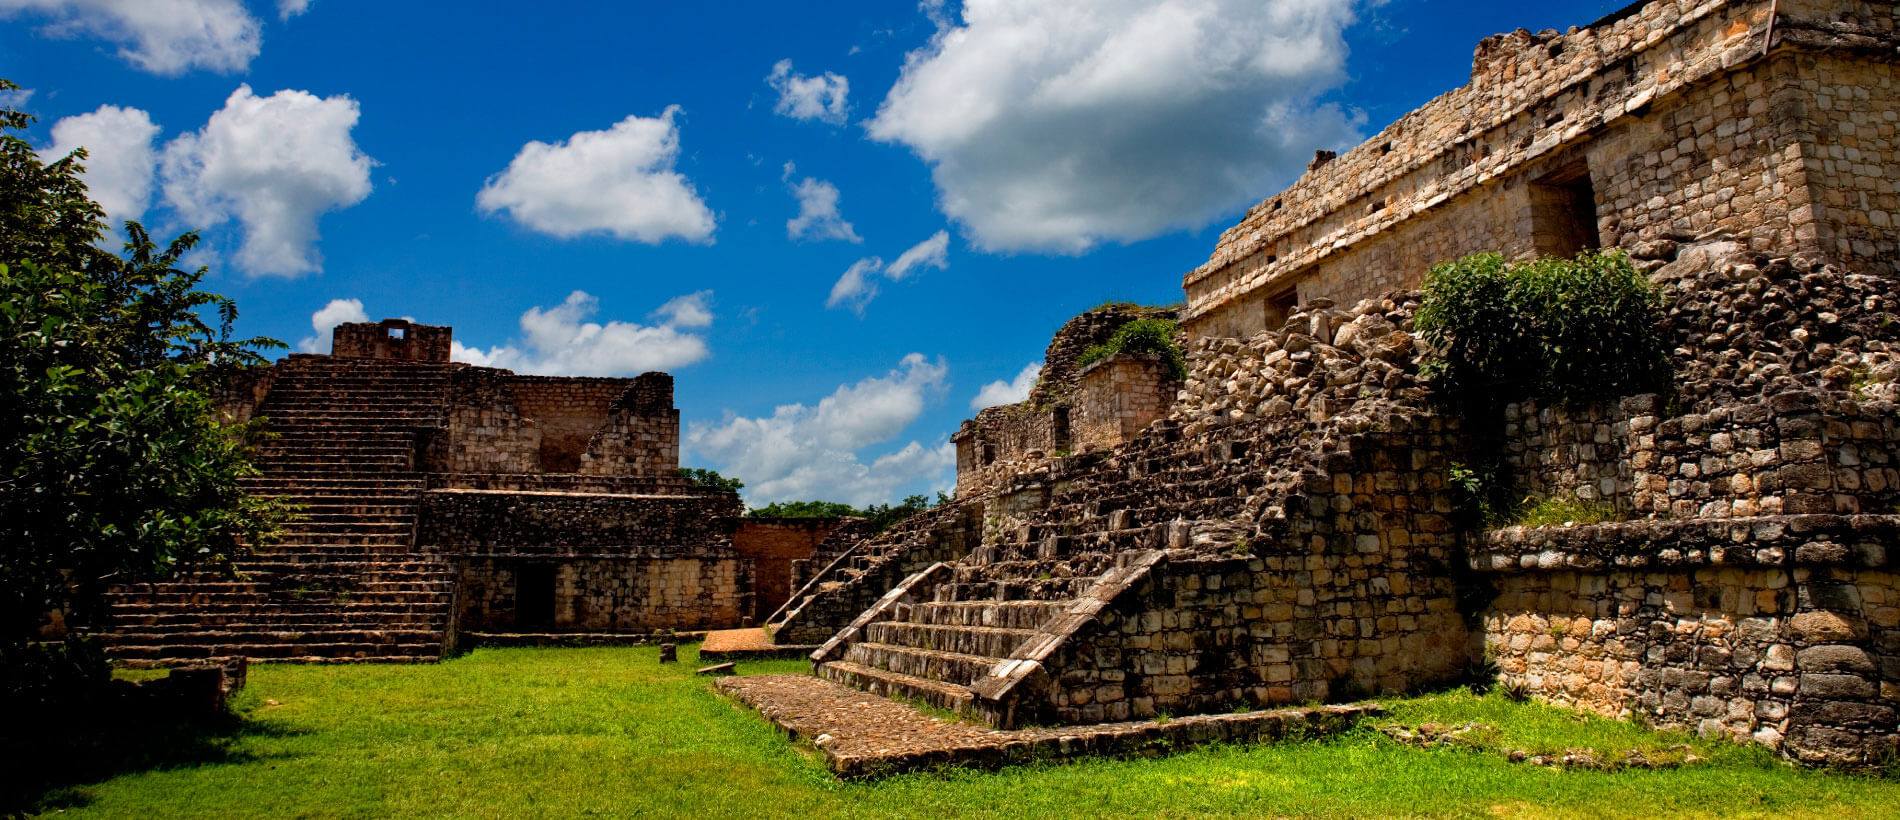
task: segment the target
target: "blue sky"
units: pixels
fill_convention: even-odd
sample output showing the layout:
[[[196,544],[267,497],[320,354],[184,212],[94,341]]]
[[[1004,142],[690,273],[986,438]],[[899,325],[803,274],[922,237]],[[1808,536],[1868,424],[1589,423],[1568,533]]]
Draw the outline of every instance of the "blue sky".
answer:
[[[1346,149],[1417,105],[1466,82],[1476,41],[1498,31],[1583,26],[1623,1],[1366,0],[983,0],[913,3],[377,3],[305,0],[0,0],[0,74],[30,90],[11,102],[40,119],[28,137],[48,155],[89,146],[89,183],[115,219],[134,216],[162,235],[201,229],[210,288],[238,299],[242,331],[321,350],[327,321],[401,316],[455,327],[460,358],[534,373],[604,375],[670,370],[686,430],[683,461],[744,479],[750,502],[811,498],[873,504],[954,484],[947,437],[979,402],[1017,399],[1051,334],[1065,319],[1102,301],[1178,302],[1180,276],[1206,259],[1222,227],[1296,178],[1316,148]]]

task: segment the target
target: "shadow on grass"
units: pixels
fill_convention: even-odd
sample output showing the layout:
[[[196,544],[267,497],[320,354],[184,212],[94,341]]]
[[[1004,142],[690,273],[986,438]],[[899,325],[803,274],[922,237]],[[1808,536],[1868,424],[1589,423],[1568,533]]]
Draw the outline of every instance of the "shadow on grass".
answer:
[[[237,750],[244,737],[288,737],[302,732],[229,712],[208,716],[186,716],[156,706],[115,703],[83,712],[11,715],[0,724],[0,761],[7,773],[0,777],[0,818],[85,806],[95,799],[87,785],[126,774],[255,761],[258,756]]]

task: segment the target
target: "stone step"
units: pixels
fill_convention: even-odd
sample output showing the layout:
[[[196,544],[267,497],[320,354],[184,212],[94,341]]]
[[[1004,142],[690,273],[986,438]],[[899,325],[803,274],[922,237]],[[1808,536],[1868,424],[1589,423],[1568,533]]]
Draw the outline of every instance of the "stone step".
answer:
[[[442,616],[448,611],[448,602],[439,598],[428,598],[409,603],[380,600],[353,599],[347,602],[307,600],[291,600],[264,602],[214,602],[197,605],[186,611],[173,604],[146,603],[137,598],[116,598],[111,602],[114,622],[161,624],[178,622],[197,617],[213,617],[225,619],[265,619],[278,618],[318,620],[328,618],[357,619],[359,615],[364,619],[387,616],[405,620],[432,619]]]
[[[1000,658],[885,644],[867,641],[853,644],[847,649],[844,660],[867,666],[921,678],[965,685],[977,680],[999,662]]]
[[[285,645],[352,643],[363,644],[425,644],[440,641],[441,630],[433,628],[365,628],[342,625],[328,625],[307,630],[275,630],[262,626],[213,629],[203,628],[174,628],[117,629],[97,634],[106,647],[163,645],[175,647],[246,643]]]
[[[818,671],[820,677],[833,682],[884,697],[922,701],[938,708],[965,714],[971,713],[974,695],[967,687],[893,672],[847,661],[833,661],[821,665]]]
[[[129,665],[141,665],[140,661],[169,662],[243,657],[252,661],[329,663],[357,661],[366,662],[405,658],[421,660],[440,660],[444,653],[438,633],[436,640],[409,643],[349,642],[286,644],[231,641],[220,643],[177,645],[156,645],[124,644],[110,647],[113,658]]]
[[[1006,658],[1037,632],[1032,629],[1016,629],[987,627],[931,625],[896,621],[870,623],[864,630],[866,642],[994,658]]]
[[[900,605],[898,609],[899,620],[920,624],[960,627],[981,627],[1015,629],[1035,629],[1060,613],[1067,601],[969,601],[965,602],[937,602]]]

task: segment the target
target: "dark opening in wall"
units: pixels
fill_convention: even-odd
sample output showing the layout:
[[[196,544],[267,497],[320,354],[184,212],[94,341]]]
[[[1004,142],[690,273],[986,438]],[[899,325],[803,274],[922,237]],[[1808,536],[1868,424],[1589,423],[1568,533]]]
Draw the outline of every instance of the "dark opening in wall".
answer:
[[[552,626],[555,619],[556,585],[556,567],[549,564],[523,564],[516,569],[516,628],[525,630]]]
[[[1069,407],[1057,407],[1052,410],[1052,435],[1054,447],[1057,451],[1072,451],[1072,440]]]
[[[1263,327],[1271,331],[1283,327],[1289,316],[1297,309],[1298,303],[1297,287],[1290,287],[1266,298],[1264,305]]]
[[[393,341],[402,341],[406,339],[406,328],[402,327],[390,327],[387,334],[389,339]]]
[[[1596,197],[1587,163],[1579,161],[1562,167],[1536,180],[1530,187],[1530,206],[1532,213],[1532,249],[1540,256],[1570,257],[1583,250],[1600,248]]]
[[[982,465],[988,465],[993,464],[996,460],[996,449],[994,444],[985,443],[982,448]]]

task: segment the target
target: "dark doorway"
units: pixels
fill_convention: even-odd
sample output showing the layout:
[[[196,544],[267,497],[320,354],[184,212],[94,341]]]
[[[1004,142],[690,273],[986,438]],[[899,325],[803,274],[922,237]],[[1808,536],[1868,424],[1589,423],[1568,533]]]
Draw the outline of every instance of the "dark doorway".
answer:
[[[555,609],[556,567],[545,564],[531,564],[518,567],[516,574],[516,627],[524,630],[550,627],[554,624]]]
[[[1070,411],[1068,407],[1057,407],[1052,410],[1052,437],[1054,447],[1057,453],[1068,453],[1072,448],[1072,439],[1070,423]]]
[[[1298,308],[1298,294],[1296,286],[1270,296],[1265,300],[1263,317],[1265,330],[1278,331],[1284,326],[1288,318]]]
[[[1533,250],[1540,256],[1573,257],[1581,250],[1600,248],[1597,204],[1588,166],[1580,161],[1563,167],[1539,179],[1531,185],[1530,194],[1532,214]]]

